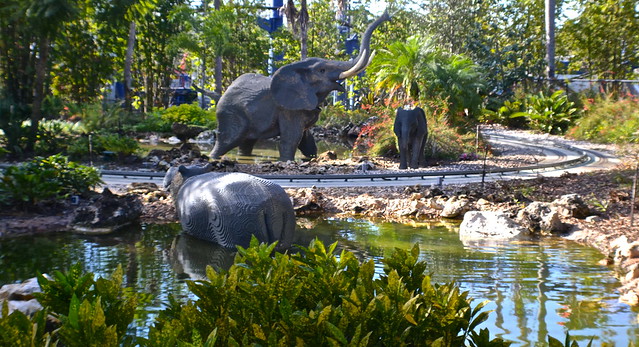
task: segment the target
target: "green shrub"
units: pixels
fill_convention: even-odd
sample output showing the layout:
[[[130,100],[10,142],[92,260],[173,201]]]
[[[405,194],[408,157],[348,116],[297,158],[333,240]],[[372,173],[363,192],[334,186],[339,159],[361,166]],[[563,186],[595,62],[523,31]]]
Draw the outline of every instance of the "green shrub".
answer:
[[[583,115],[568,132],[567,135],[580,140],[586,140],[601,143],[639,143],[639,99],[635,98],[628,98],[616,99],[609,97],[600,97],[593,99],[587,99],[584,103],[584,108]]]
[[[206,268],[208,280],[188,282],[189,288],[198,299],[182,305],[172,300],[169,308],[162,312],[149,333],[149,345],[187,345],[191,344],[248,345],[428,345],[462,346],[473,341],[475,328],[487,318],[488,312],[480,312],[485,303],[472,308],[466,292],[462,292],[453,284],[440,285],[431,283],[430,277],[424,274],[425,264],[419,261],[419,249],[417,245],[409,252],[398,250],[384,262],[384,275],[375,280],[375,266],[372,260],[360,263],[352,252],[344,251],[337,257],[334,253],[336,243],[326,249],[320,241],[314,241],[299,254],[272,254],[275,245],[259,245],[254,237],[248,250],[240,248],[234,265],[226,272],[217,272],[210,267]],[[496,339],[491,342],[498,346],[501,340]]]
[[[118,266],[109,279],[99,278],[95,281],[92,273],[82,273],[80,265],[75,265],[65,274],[58,271],[54,272],[52,281],[41,275],[38,276],[38,282],[43,291],[35,295],[43,306],[49,308],[53,314],[60,320],[61,326],[56,335],[66,346],[118,346],[125,341],[127,328],[133,320],[137,304],[136,294],[130,289],[122,287],[123,275],[122,267]]]
[[[215,128],[216,124],[215,109],[204,110],[194,103],[195,104],[185,104],[170,107],[162,111],[162,120],[169,124],[178,123],[204,126],[210,128]]]
[[[563,90],[560,90],[547,97],[542,91],[537,94],[531,95],[527,98],[525,112],[519,112],[511,115],[512,118],[524,117],[528,120],[528,124],[530,128],[551,134],[563,134],[573,123],[577,116],[577,109],[574,102],[570,101]]]
[[[8,301],[3,301],[0,311],[0,346],[49,346],[51,342],[51,335],[45,331],[47,317],[48,313],[46,309],[40,311],[29,317],[17,310],[13,311],[10,315],[8,312]]]
[[[348,110],[340,103],[323,107],[316,125],[327,127],[334,126],[345,126],[350,123],[358,125],[366,121],[370,116],[368,112],[360,108],[353,110]]]
[[[0,204],[33,205],[44,200],[65,198],[73,194],[83,194],[101,183],[100,174],[95,168],[83,166],[69,161],[66,157],[59,155],[54,155],[47,158],[38,157],[19,166],[12,166],[7,168],[0,180]]]
[[[171,132],[171,127],[172,123],[164,120],[162,116],[162,112],[158,110],[155,110],[146,114],[143,119],[135,123],[132,127],[133,131],[138,132],[155,132],[166,133]]]
[[[117,134],[111,133],[104,133],[102,134],[98,134],[95,138],[96,148],[99,152],[98,153],[105,151],[109,151],[117,154],[118,158],[122,159],[126,157],[136,153],[140,148],[139,142],[132,138],[125,136]]]

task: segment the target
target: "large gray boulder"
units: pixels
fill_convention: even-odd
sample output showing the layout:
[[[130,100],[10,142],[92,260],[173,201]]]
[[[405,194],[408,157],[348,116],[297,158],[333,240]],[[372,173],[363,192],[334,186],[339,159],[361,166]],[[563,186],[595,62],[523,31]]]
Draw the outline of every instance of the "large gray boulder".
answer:
[[[42,309],[41,305],[35,298],[34,293],[38,293],[42,291],[35,277],[27,280],[22,283],[12,284],[7,284],[0,287],[0,308],[6,300],[8,305],[9,313],[10,315],[13,311],[17,310],[27,315],[31,315]]]
[[[117,195],[113,194],[109,189],[105,188],[102,193],[93,196],[88,204],[78,208],[75,212],[71,224],[74,231],[78,233],[89,234],[107,234],[128,225],[137,222],[142,214],[143,205],[139,197],[135,194]]]
[[[527,234],[527,230],[505,214],[506,213],[495,211],[470,211],[465,214],[462,222],[460,226],[460,238],[464,244],[469,242],[500,241],[504,241],[516,239],[523,235]]]
[[[518,212],[516,221],[533,233],[539,233],[543,234],[564,232],[570,227],[561,221],[557,207],[550,203],[538,202],[533,202]]]
[[[581,196],[577,194],[570,194],[562,196],[551,203],[556,209],[560,216],[565,217],[572,217],[580,219],[583,219],[591,215],[591,211],[587,204],[583,200]]]
[[[461,217],[469,210],[470,204],[469,198],[461,197],[454,196],[449,199],[446,202],[441,213],[441,217],[448,218],[457,218]]]

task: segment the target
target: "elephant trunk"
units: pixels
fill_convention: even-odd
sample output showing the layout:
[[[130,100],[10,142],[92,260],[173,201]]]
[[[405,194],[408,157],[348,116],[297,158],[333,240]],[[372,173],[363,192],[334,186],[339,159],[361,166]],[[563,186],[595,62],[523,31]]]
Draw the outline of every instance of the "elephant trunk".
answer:
[[[390,15],[389,15],[387,9],[383,14],[368,26],[362,38],[358,56],[354,60],[351,67],[347,70],[343,72],[339,75],[339,79],[345,79],[354,76],[358,74],[365,69],[372,59],[373,55],[370,51],[370,42],[373,31],[383,22],[391,19]]]

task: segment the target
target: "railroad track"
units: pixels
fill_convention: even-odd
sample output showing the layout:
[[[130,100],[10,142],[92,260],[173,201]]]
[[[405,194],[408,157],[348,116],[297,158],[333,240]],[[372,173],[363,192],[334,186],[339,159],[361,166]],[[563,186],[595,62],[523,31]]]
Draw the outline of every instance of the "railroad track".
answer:
[[[512,136],[490,133],[485,135],[490,143],[533,148],[543,153],[545,159],[533,165],[503,168],[485,167],[480,169],[456,171],[444,170],[426,170],[422,171],[414,170],[398,172],[313,175],[256,175],[275,182],[284,187],[308,187],[312,186],[323,187],[370,186],[393,186],[421,184],[425,185],[462,184],[476,182],[501,180],[518,178],[523,179],[541,176],[557,176],[567,172],[580,172],[611,167],[616,162],[616,158],[600,152],[554,143],[538,143]],[[125,185],[132,182],[152,182],[161,183],[164,172],[122,171],[102,170],[103,179],[107,185]]]

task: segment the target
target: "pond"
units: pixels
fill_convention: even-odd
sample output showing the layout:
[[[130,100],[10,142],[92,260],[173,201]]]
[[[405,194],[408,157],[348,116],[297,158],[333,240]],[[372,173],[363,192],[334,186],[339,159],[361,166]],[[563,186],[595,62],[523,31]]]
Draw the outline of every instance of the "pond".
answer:
[[[340,248],[348,249],[362,258],[373,258],[377,265],[377,273],[383,273],[380,259],[395,247],[409,249],[416,243],[420,244],[421,256],[428,264],[434,280],[440,283],[454,281],[478,303],[484,300],[492,301],[486,308],[494,311],[482,326],[490,328],[491,334],[515,342],[515,346],[533,346],[538,341],[545,341],[548,334],[563,341],[566,330],[583,345],[593,337],[597,347],[605,342],[620,346],[638,342],[639,330],[637,315],[629,306],[619,303],[615,288],[620,286],[611,269],[596,264],[603,257],[596,250],[560,239],[550,238],[539,241],[512,242],[499,245],[463,245],[453,227],[436,222],[408,225],[386,222],[373,223],[364,219],[298,219],[298,243],[306,245],[315,236],[326,243],[338,242]],[[210,244],[182,235],[178,224],[161,225],[144,225],[109,236],[93,237],[67,234],[0,240],[0,284],[15,283],[35,275],[36,271],[45,273],[68,268],[79,261],[87,271],[106,277],[121,263],[125,272],[125,284],[144,294],[139,314],[130,332],[145,337],[148,325],[162,308],[169,294],[183,300],[189,297],[184,280],[203,276],[206,263],[227,268],[232,262],[233,253]]]
[[[257,141],[253,151],[253,155],[249,156],[240,156],[236,147],[224,155],[224,157],[242,164],[251,164],[269,161],[279,161],[279,143],[275,140],[270,139]],[[317,139],[316,142],[318,154],[328,151],[332,151],[336,153],[339,158],[349,158],[351,155],[351,147],[344,142],[326,141],[322,139]],[[173,145],[161,142],[154,145],[147,143],[140,144],[145,156],[152,149],[157,149],[168,150],[175,147],[178,147],[182,144],[177,144]],[[213,143],[197,143],[202,153],[208,155],[213,148]],[[295,155],[296,160],[302,160],[304,157],[298,149]]]

